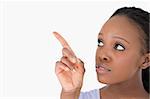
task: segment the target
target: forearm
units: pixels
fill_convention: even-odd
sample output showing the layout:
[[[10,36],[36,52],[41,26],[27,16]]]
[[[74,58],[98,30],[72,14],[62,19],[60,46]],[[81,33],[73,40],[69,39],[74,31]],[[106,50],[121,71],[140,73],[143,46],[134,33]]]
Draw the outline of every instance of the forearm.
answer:
[[[62,90],[61,93],[61,99],[78,99],[80,94],[80,89],[78,89],[75,91],[66,92]]]

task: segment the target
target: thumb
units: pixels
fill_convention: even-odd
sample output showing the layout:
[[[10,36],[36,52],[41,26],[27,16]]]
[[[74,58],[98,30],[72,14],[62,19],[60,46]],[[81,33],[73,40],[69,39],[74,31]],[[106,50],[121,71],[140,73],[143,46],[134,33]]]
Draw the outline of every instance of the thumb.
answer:
[[[77,58],[77,63],[76,61],[74,68],[76,68],[74,69],[83,73],[85,72],[84,63],[81,59]]]

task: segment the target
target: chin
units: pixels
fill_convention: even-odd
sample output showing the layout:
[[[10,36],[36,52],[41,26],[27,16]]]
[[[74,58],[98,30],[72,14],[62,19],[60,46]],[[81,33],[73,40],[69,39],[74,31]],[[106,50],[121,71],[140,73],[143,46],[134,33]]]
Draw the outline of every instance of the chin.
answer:
[[[98,82],[105,84],[106,84],[110,83],[108,81],[103,79],[97,78]]]
[[[113,79],[110,79],[110,77],[103,76],[99,75],[97,75],[97,79],[100,83],[107,84],[114,84]]]
[[[98,75],[97,76],[97,80],[101,83],[109,85],[118,84],[125,82],[126,80],[113,79],[111,79],[115,77],[109,77]]]
[[[108,82],[106,78],[102,77],[99,77],[101,76],[97,74],[97,79],[100,83],[107,84],[108,84]]]

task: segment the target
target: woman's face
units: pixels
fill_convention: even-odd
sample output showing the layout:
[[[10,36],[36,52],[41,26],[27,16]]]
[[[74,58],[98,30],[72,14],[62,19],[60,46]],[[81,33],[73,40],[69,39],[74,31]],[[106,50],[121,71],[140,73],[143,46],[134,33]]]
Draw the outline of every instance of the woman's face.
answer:
[[[140,42],[139,35],[140,30],[135,23],[128,19],[127,17],[123,16],[114,16],[105,23],[102,28],[98,36],[98,45],[96,53],[96,67],[97,77],[100,82],[108,84],[113,84],[123,82],[133,78],[132,77],[138,74],[140,68],[139,68],[142,64],[142,57],[141,50],[142,46]]]

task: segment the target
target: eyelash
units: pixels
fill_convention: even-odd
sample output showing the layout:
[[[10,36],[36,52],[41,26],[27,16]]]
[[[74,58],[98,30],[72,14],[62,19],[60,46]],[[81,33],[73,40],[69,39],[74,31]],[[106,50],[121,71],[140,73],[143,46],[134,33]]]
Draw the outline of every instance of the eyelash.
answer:
[[[103,41],[100,39],[98,39],[98,47],[103,47],[99,45],[101,44],[100,43]],[[104,44],[103,43],[103,45],[104,45]]]
[[[122,43],[116,42],[118,43],[115,43],[114,49],[118,50],[119,51],[124,51],[125,49],[124,45]],[[117,46],[120,46],[124,49],[117,49]]]
[[[118,42],[116,42],[113,48],[116,50],[120,51],[124,51],[126,49],[122,43]],[[103,41],[100,39],[98,39],[98,47],[103,47],[104,45]],[[118,46],[121,46],[123,48],[121,49],[117,49]],[[100,43],[103,43],[101,46]]]

